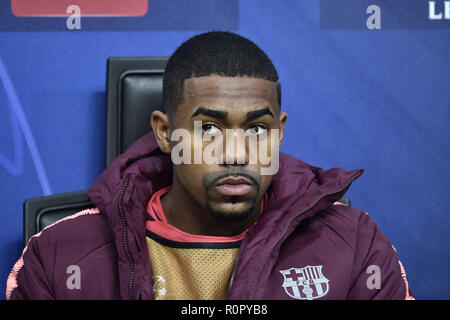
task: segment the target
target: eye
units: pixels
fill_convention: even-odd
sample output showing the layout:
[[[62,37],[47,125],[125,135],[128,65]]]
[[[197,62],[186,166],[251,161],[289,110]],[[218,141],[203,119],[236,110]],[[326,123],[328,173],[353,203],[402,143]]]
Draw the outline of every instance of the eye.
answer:
[[[259,135],[267,132],[267,128],[265,126],[259,125],[254,125],[250,127],[246,130],[246,133],[254,135]]]
[[[221,129],[215,125],[210,123],[206,123],[202,124],[202,129],[205,134],[209,134],[213,135],[221,133]]]

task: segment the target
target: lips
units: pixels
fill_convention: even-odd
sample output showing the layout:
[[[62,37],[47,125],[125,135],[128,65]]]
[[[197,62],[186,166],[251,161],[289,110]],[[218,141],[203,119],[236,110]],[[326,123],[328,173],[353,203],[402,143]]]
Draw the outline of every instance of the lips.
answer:
[[[250,192],[253,188],[253,183],[248,179],[244,177],[228,177],[218,181],[215,186],[216,189],[219,193],[230,196],[239,196],[244,195]]]

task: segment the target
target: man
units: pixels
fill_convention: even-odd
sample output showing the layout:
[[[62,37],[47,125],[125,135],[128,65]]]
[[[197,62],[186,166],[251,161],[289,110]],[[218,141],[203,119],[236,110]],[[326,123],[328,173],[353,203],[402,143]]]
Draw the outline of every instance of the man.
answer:
[[[281,91],[277,72],[267,55],[251,41],[230,32],[209,32],[192,38],[180,46],[171,57],[164,72],[163,97],[165,112],[154,111],[151,118],[152,133],[145,135],[109,166],[89,190],[89,197],[96,206],[57,222],[32,238],[8,278],[7,299],[332,299],[411,299],[403,269],[390,242],[366,213],[337,202],[364,170],[321,169],[279,152],[287,117],[281,110]],[[244,143],[236,143],[243,135]]]

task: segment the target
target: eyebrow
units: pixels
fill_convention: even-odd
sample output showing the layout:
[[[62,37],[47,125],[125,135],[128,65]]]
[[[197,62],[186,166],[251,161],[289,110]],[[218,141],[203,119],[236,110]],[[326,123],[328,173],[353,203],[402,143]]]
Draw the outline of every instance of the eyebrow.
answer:
[[[192,115],[191,118],[193,118],[199,115],[204,115],[216,118],[224,119],[225,120],[228,116],[228,112],[224,111],[215,110],[211,109],[207,109],[203,107],[199,107]],[[273,117],[273,113],[268,109],[270,108],[263,108],[265,109],[261,109],[250,111],[247,114],[247,121],[255,119],[263,116],[267,114]]]
[[[267,114],[273,117],[273,113],[268,109],[270,108],[266,108],[257,110],[251,111],[250,110],[247,114],[247,121],[255,119]]]
[[[228,114],[227,112],[223,111],[215,110],[211,109],[207,109],[203,107],[200,107],[192,114],[191,118],[193,118],[199,115],[204,115],[216,118],[225,119],[227,118]]]

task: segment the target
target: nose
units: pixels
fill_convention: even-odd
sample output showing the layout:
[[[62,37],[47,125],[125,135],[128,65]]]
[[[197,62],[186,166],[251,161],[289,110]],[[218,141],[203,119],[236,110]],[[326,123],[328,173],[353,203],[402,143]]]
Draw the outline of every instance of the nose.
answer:
[[[243,166],[248,164],[248,148],[247,143],[243,129],[232,130],[228,128],[226,132],[224,151],[225,158],[223,163],[226,165],[239,166]]]

